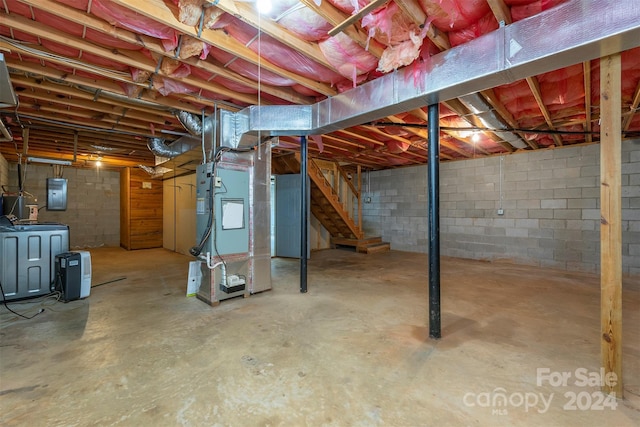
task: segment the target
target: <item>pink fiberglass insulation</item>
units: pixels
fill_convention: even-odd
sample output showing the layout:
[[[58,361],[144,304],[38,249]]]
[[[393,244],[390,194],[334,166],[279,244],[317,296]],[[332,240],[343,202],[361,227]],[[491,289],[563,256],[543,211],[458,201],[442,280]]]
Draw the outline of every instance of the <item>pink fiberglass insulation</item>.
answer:
[[[227,68],[243,76],[255,81],[259,80],[264,83],[276,86],[290,86],[296,83],[293,80],[283,77],[264,69],[259,69],[257,65],[252,64],[229,53],[214,47],[212,47],[209,53],[210,57],[215,59]]]
[[[551,72],[542,74],[537,77],[542,95],[543,102],[549,109],[555,105],[563,106],[584,105],[584,81],[583,77],[582,64],[575,65]]]
[[[33,16],[37,22],[75,36],[80,37],[84,34],[84,38],[89,41],[96,43],[100,45],[112,48],[132,50],[140,50],[142,46],[133,44],[120,40],[101,32],[88,28],[85,29],[83,25],[76,23],[39,9],[33,8]],[[10,9],[12,13],[16,13],[30,18],[32,13],[20,6],[20,3],[15,3],[16,0],[7,0],[7,5],[11,4]]]
[[[466,28],[480,19],[491,11],[489,6],[485,0],[419,0],[420,5],[432,21],[433,25],[443,31],[453,31]]]
[[[355,82],[349,79],[344,79],[336,83],[335,86],[339,93],[352,89],[356,85],[364,82],[368,79],[368,75],[359,75],[361,76],[357,76]]]
[[[320,49],[327,60],[341,75],[353,81],[354,87],[358,76],[365,74],[374,69],[377,64],[377,58],[366,51],[344,33],[340,33],[335,36],[322,41],[318,43]]]
[[[152,78],[153,86],[161,95],[166,96],[172,93],[185,94],[194,94],[198,93],[198,89],[194,87],[169,78],[165,78],[157,75]]]
[[[343,12],[350,14],[358,11],[369,3],[369,0],[329,0],[329,3],[333,4],[337,8]]]
[[[249,25],[235,19],[233,22],[225,27],[226,32],[241,43],[247,46],[256,53],[259,51],[266,60],[284,69],[302,76],[322,82],[335,83],[343,78],[334,72],[267,35],[263,34],[257,39],[257,30]]]
[[[420,55],[422,45],[424,37],[422,34],[411,34],[410,39],[389,47],[384,50],[378,65],[377,70],[385,73],[413,63]]]
[[[301,94],[306,96],[315,97],[324,97],[323,95],[315,91],[304,86],[299,84],[292,85],[292,89]]]
[[[41,41],[43,47],[59,55],[70,58],[82,59],[82,62],[87,62],[97,66],[120,71],[127,71],[129,67],[125,64],[116,62],[87,52],[81,52],[81,51],[63,44],[43,39]]]
[[[177,45],[178,39],[176,31],[171,28],[145,16],[118,5],[109,0],[93,0],[91,4],[91,13],[107,21],[112,25],[157,38],[161,40],[166,51],[174,49]]]
[[[7,27],[0,25],[0,35],[27,43],[38,45],[39,41],[38,37],[19,31],[15,30],[11,31],[9,27]]]
[[[481,18],[462,29],[450,31],[449,36],[450,43],[452,47],[460,45],[470,41],[482,35],[486,34],[499,28],[499,25],[493,13],[489,12]]]
[[[278,24],[284,27],[301,38],[308,41],[317,41],[328,37],[328,32],[333,26],[314,11],[305,6],[301,7],[301,3],[297,0],[280,0],[274,3],[268,17],[273,20],[277,20]]]
[[[379,61],[377,70],[385,73],[410,64],[418,58],[425,34],[415,23],[406,16],[395,3],[390,3],[389,5],[365,16],[362,20],[362,26],[368,30],[369,38],[373,38],[387,47]]]
[[[4,0],[8,9],[11,13],[25,17],[30,19],[34,19],[33,18],[30,6],[19,2],[18,0]],[[4,7],[1,7],[0,11],[1,9],[4,13]]]
[[[141,45],[137,45],[126,42],[115,38],[108,35],[89,28],[87,28],[86,31],[85,38],[90,41],[98,44],[112,48],[118,49],[135,50],[139,50],[144,47]]]
[[[566,2],[568,0],[505,0],[505,4],[511,7],[511,16],[513,21],[515,22],[534,15],[551,8],[559,4]]]
[[[370,38],[374,38],[379,42],[386,46],[393,46],[410,39],[410,34],[416,34],[420,32],[420,29],[393,1],[386,6],[375,11],[363,17],[361,23],[362,27],[366,29]]]
[[[221,85],[229,89],[239,93],[257,93],[256,89],[248,86],[223,77],[218,75],[213,74],[205,70],[193,66],[192,71],[193,76],[203,80],[213,82]]]
[[[392,140],[386,141],[385,140],[385,145],[390,153],[399,154],[405,152],[410,146],[411,145],[407,142],[400,141],[393,139]]]

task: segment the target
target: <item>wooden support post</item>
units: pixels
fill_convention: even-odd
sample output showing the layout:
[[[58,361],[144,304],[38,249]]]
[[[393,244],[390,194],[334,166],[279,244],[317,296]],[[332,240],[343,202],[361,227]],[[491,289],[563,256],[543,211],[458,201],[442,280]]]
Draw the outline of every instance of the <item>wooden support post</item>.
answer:
[[[600,91],[601,133],[600,153],[601,159],[601,279],[601,348],[602,366],[607,374],[611,372],[616,376],[616,381],[606,381],[602,386],[603,391],[619,398],[623,398],[622,359],[622,275],[621,198],[621,58],[619,53],[601,59],[600,65],[601,81]]]

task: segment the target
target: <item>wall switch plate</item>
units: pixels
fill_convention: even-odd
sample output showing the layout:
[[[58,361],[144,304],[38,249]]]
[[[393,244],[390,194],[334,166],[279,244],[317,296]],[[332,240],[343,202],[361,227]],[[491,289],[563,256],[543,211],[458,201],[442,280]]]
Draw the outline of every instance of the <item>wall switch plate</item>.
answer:
[[[215,177],[215,186],[216,188],[220,188],[222,185],[222,178],[220,177]]]
[[[497,214],[500,215],[504,215],[504,209],[501,208],[497,210]]]

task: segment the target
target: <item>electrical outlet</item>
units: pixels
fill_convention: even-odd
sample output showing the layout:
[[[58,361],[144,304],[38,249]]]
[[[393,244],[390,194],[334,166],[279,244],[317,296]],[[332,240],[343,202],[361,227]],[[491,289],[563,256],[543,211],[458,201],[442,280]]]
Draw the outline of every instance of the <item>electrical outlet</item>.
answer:
[[[500,208],[497,210],[497,214],[500,215],[504,215],[504,209]]]
[[[216,188],[220,188],[222,185],[222,178],[217,176],[215,178],[215,186]]]

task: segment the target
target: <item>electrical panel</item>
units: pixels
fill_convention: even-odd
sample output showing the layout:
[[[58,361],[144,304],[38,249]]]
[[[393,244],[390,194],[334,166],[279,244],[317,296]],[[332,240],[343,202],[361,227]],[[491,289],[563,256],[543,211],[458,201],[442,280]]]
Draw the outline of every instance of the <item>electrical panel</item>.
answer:
[[[67,179],[61,178],[47,178],[47,210],[52,211],[65,211],[67,208]]]

